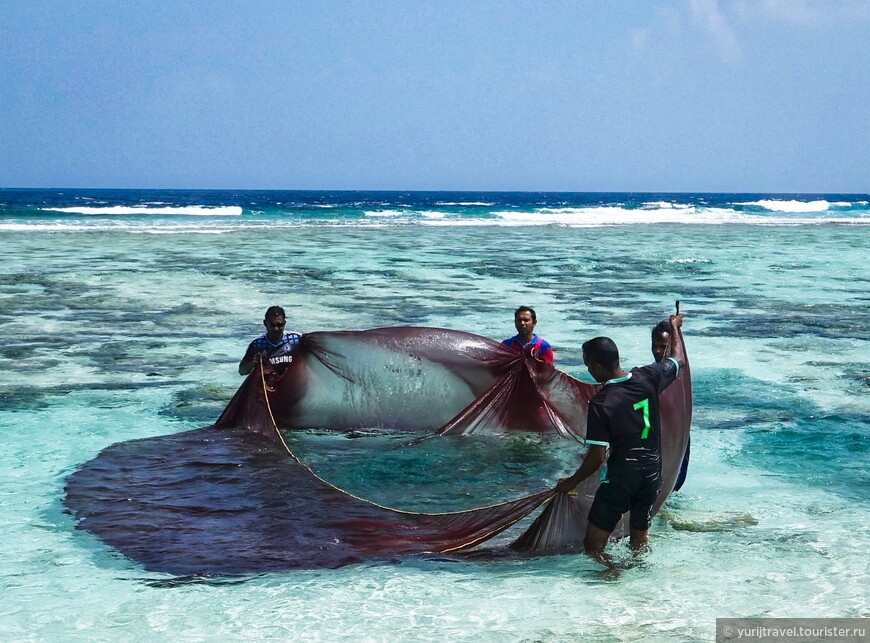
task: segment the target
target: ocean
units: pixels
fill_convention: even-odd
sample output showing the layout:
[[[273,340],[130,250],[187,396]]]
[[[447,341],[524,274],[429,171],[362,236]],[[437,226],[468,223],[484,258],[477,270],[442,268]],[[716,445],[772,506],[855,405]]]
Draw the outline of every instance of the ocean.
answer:
[[[870,195],[463,193],[2,189],[0,193],[0,551],[0,639],[21,641],[178,640],[641,641],[712,640],[720,617],[870,617],[870,474],[867,467],[870,436]],[[579,345],[597,334],[615,338],[627,367],[651,362],[649,328],[672,312],[679,299],[695,394],[691,460],[687,482],[652,522],[650,551],[635,559],[622,542],[611,546],[619,571],[611,573],[582,554],[538,557],[427,556],[243,577],[178,578],[145,570],[78,526],[64,508],[64,484],[75,471],[114,443],[186,431],[213,423],[241,381],[236,366],[270,304],[285,306],[289,328],[302,332],[404,325],[447,327],[499,339],[514,335],[512,310],[524,304],[537,309],[539,333],[554,346],[557,367],[587,382]],[[574,469],[581,452],[558,440],[532,437],[445,441],[424,450],[404,450],[393,436],[314,432],[292,436],[293,447],[321,476],[355,493],[392,507],[442,511],[477,506],[545,488]]]

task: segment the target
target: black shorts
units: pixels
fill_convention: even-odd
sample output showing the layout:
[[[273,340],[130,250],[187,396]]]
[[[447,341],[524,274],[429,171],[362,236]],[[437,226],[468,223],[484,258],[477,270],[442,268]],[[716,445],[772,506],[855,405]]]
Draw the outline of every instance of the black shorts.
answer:
[[[660,465],[639,465],[635,463],[622,462],[608,467],[605,480],[602,480],[588,515],[589,524],[608,532],[612,532],[625,512],[630,511],[630,524],[632,528],[643,531],[648,530],[651,524],[651,511],[661,489],[662,482]]]

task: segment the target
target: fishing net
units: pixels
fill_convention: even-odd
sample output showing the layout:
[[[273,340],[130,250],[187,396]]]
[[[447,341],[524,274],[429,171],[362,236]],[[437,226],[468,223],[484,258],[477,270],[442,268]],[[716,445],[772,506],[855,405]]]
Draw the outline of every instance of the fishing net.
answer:
[[[529,353],[513,353],[490,339],[456,331],[421,328],[386,328],[363,331],[317,332],[305,335],[291,365],[282,375],[258,367],[246,380],[217,421],[216,427],[244,427],[282,445],[293,459],[319,482],[321,500],[327,498],[333,507],[347,501],[347,515],[323,524],[338,539],[368,553],[446,552],[470,548],[502,532],[556,495],[529,529],[512,544],[516,550],[541,554],[579,546],[586,528],[586,516],[598,485],[597,475],[585,480],[573,494],[556,494],[549,490],[490,506],[450,513],[415,513],[382,506],[356,497],[322,479],[297,458],[285,441],[280,430],[329,426],[333,429],[377,428],[434,431],[436,435],[526,431],[557,434],[582,441],[588,402],[599,388],[576,380]],[[691,391],[689,371],[686,367],[673,385],[666,390],[661,399],[664,491],[654,509],[659,507],[673,487],[685,449],[691,417]],[[622,522],[614,535],[625,532]]]
[[[292,363],[283,374],[257,368],[243,383],[213,427],[113,444],[67,479],[65,505],[79,525],[144,568],[178,576],[231,575],[338,566],[372,560],[392,560],[401,555],[466,551],[496,536],[546,503],[546,507],[511,547],[523,553],[547,553],[579,549],[586,527],[586,517],[598,484],[598,476],[590,477],[571,494],[556,494],[549,488],[499,503],[461,511],[430,513],[401,509],[420,505],[397,489],[387,506],[361,498],[324,480],[294,454],[285,440],[297,429],[414,431],[413,440],[475,440],[474,436],[446,437],[452,435],[531,431],[583,442],[586,408],[597,387],[579,382],[529,354],[514,354],[485,338],[449,330],[417,328],[389,328],[355,332],[316,332],[305,335]],[[672,490],[686,448],[691,412],[690,370],[686,367],[661,397],[663,485],[655,510]]]

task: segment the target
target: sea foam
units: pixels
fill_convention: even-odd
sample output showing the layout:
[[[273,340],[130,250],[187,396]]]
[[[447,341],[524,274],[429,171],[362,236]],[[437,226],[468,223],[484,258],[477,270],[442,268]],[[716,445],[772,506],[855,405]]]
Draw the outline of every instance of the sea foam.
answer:
[[[646,204],[645,209],[630,209],[618,207],[566,208],[542,208],[532,212],[522,212],[506,211],[495,213],[505,222],[516,225],[529,225],[554,224],[574,227],[666,223],[699,224],[718,224],[744,222],[746,216],[733,210],[720,208],[710,209],[698,209],[694,207],[669,204]]]
[[[751,202],[739,203],[736,205],[754,206],[761,207],[771,211],[793,213],[823,212],[828,210],[830,206],[829,202],[825,200],[816,200],[807,202],[794,200],[771,200],[768,199]]]
[[[215,207],[196,205],[190,206],[148,207],[144,206],[118,206],[96,207],[89,206],[48,208],[39,208],[43,211],[52,211],[72,214],[93,215],[161,215],[186,216],[241,216],[242,208],[238,206],[219,206]]]

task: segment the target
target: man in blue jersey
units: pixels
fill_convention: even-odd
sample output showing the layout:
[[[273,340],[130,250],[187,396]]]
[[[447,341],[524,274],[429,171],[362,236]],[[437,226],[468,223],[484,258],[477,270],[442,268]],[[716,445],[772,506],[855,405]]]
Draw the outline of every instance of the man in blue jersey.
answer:
[[[501,344],[506,348],[515,352],[522,353],[527,347],[532,346],[533,354],[552,365],[554,361],[553,349],[547,341],[534,334],[534,330],[537,322],[535,310],[527,306],[521,306],[516,309],[514,316],[516,329],[518,334],[513,337],[504,340]]]
[[[659,394],[676,379],[680,368],[686,364],[682,341],[673,342],[672,356],[626,374],[620,366],[617,346],[610,338],[599,337],[583,343],[583,361],[594,379],[604,385],[589,403],[586,440],[589,449],[580,467],[573,475],[560,481],[555,489],[560,492],[570,491],[600,468],[609,454],[600,485],[589,513],[584,545],[586,552],[600,558],[610,536],[625,511],[630,511],[630,546],[636,551],[647,545],[652,509],[661,488],[661,433],[659,407]],[[671,337],[678,337],[675,331],[681,327],[683,315],[673,315],[669,320]]]
[[[267,332],[253,340],[249,345],[247,350],[239,365],[239,375],[249,375],[258,361],[265,358],[277,372],[282,373],[292,361],[293,354],[299,345],[302,336],[298,333],[285,331],[286,318],[284,309],[279,306],[272,306],[266,310],[263,323],[266,328]]]

